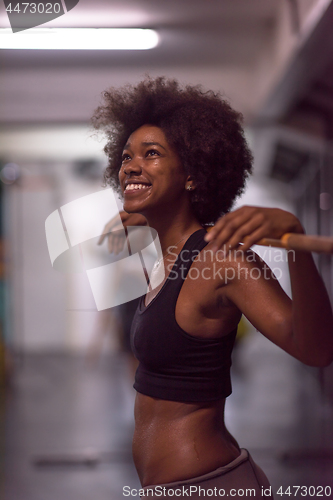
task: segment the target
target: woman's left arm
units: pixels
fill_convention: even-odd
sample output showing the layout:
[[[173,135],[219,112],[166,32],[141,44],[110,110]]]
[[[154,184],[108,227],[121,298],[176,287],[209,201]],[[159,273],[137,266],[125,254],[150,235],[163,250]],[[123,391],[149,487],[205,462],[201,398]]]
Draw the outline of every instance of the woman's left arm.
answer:
[[[291,314],[281,296],[281,304],[283,301],[282,313],[285,317],[285,325],[290,324],[289,344],[282,347],[306,364],[314,366],[327,366],[333,361],[333,319],[331,306],[327,292],[310,253],[289,251],[288,256],[292,294]],[[219,219],[214,227],[206,237],[215,250],[222,249],[226,251],[239,248],[239,243],[246,237],[246,243],[241,248],[245,251],[262,238],[279,238],[286,233],[305,233],[298,219],[291,213],[278,209],[245,206]],[[270,295],[270,291],[266,288],[268,283],[262,285],[264,295]],[[254,296],[251,315],[257,309]],[[272,329],[272,324],[267,325],[267,330]],[[275,300],[269,304],[273,309]],[[266,325],[262,325],[264,330],[266,329]],[[280,303],[278,298],[275,303]],[[277,340],[277,345],[282,345]]]

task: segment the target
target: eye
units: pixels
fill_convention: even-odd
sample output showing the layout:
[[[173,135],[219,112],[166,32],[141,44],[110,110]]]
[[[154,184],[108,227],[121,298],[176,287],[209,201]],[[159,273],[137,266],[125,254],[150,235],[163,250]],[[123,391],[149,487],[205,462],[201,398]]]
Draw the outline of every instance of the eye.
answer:
[[[122,163],[131,159],[130,155],[126,153],[123,153],[122,157],[121,158]]]
[[[153,149],[151,149],[147,151],[145,155],[146,157],[149,156],[160,156],[160,154],[157,150]]]

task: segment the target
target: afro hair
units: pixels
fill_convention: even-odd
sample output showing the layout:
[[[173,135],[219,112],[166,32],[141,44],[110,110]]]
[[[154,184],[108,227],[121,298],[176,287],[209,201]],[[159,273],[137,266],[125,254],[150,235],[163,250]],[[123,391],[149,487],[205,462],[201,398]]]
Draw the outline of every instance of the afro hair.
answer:
[[[214,224],[217,218],[230,210],[235,199],[243,192],[246,180],[252,168],[252,156],[245,139],[242,125],[242,115],[234,110],[219,94],[212,91],[205,92],[200,86],[189,86],[181,87],[177,81],[163,77],[153,78],[147,77],[135,86],[127,85],[119,89],[111,88],[104,92],[104,104],[97,108],[92,118],[92,124],[96,129],[104,131],[107,137],[107,143],[104,150],[108,158],[108,166],[104,174],[105,182],[120,192],[118,176],[123,149],[129,136],[140,127],[146,124],[158,126],[162,129],[169,144],[176,150],[185,172],[195,180],[196,189],[190,193],[193,211],[202,225]]]

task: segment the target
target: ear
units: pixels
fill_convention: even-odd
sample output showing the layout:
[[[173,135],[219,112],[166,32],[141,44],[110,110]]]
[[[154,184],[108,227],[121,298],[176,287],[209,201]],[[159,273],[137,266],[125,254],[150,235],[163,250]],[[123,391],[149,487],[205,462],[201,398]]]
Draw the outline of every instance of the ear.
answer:
[[[185,185],[185,189],[189,191],[191,191],[195,190],[196,186],[196,185],[192,177],[192,176],[189,175],[186,180]]]

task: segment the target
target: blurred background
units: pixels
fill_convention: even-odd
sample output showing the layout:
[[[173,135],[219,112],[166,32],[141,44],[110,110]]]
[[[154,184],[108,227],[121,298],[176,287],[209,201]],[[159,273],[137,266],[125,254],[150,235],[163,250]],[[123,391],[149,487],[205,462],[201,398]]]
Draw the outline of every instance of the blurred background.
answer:
[[[60,206],[102,189],[102,174],[106,164],[102,143],[89,127],[89,120],[105,88],[139,81],[146,73],[177,78],[182,83],[203,84],[205,88],[221,91],[235,109],[243,113],[246,133],[255,158],[254,174],[240,203],[286,208],[297,214],[309,234],[332,235],[333,157],[333,4],[328,0],[80,0],[74,9],[43,27],[135,27],[156,29],[160,44],[151,50],[0,50],[0,137],[0,186],[1,208],[0,231],[0,295],[1,421],[6,437],[0,441],[6,458],[1,460],[5,500],[120,499],[123,486],[140,487],[131,458],[134,392],[132,385],[134,366],[126,337],[129,312],[116,309],[97,312],[85,274],[60,273],[52,268],[45,239],[45,219]],[[248,448],[271,481],[273,491],[295,485],[333,487],[333,366],[323,369],[306,367],[270,343],[243,321],[233,361],[233,395],[227,400],[227,425],[242,447]],[[255,248],[275,270],[288,294],[289,284],[285,254]],[[314,257],[332,298],[332,257],[323,255]],[[0,28],[10,27],[3,2],[0,6]]]

